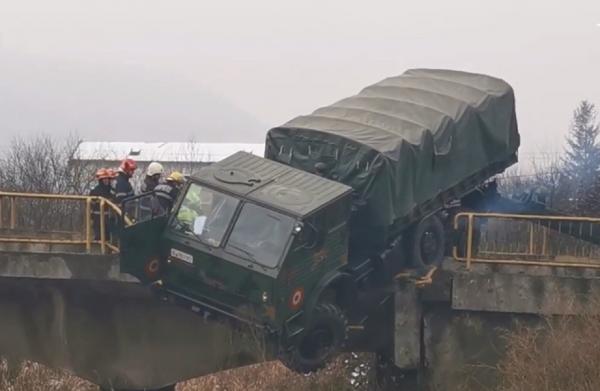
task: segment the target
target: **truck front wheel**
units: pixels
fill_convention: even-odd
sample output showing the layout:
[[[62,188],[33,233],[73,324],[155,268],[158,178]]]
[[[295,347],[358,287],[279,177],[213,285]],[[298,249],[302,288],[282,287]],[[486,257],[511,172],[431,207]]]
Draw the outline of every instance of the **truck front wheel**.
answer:
[[[315,307],[310,323],[295,343],[285,349],[282,353],[280,359],[284,365],[296,372],[303,373],[308,373],[316,371],[324,367],[328,361],[340,352],[344,345],[347,337],[346,329],[347,325],[347,318],[339,307],[334,304],[326,303],[321,303]]]

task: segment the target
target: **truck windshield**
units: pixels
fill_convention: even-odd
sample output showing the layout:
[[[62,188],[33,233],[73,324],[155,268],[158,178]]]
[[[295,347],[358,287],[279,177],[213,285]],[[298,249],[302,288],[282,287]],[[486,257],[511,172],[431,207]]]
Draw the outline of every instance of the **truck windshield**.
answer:
[[[213,190],[196,184],[191,184],[176,214],[172,224],[175,229],[194,235],[203,242],[211,246],[216,247],[220,246],[224,235],[231,221],[239,201],[235,198]]]
[[[228,241],[226,245],[225,250],[268,267],[275,267],[278,263],[283,255],[288,241],[291,235],[295,220],[292,218],[253,204],[247,203],[243,207],[239,216],[234,226]]]

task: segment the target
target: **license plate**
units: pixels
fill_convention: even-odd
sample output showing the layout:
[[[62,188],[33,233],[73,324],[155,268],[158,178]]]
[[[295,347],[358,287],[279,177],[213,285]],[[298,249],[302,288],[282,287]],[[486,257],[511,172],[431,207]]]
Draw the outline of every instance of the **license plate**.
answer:
[[[181,251],[176,249],[171,249],[170,256],[178,260],[180,260],[187,263],[193,264],[193,256],[190,254]]]

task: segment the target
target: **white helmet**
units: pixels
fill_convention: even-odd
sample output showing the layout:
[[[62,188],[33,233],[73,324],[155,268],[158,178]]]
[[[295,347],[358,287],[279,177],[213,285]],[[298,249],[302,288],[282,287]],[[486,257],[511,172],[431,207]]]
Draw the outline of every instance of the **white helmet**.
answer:
[[[147,172],[147,176],[161,175],[164,173],[164,169],[162,165],[160,163],[156,162],[152,162],[148,165]]]

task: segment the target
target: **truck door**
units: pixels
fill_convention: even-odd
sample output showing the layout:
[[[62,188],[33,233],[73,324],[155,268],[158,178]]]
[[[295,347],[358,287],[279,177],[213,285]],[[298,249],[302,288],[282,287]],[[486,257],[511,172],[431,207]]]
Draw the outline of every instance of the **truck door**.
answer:
[[[120,262],[121,272],[128,273],[145,282],[152,281],[158,278],[158,271],[160,267],[160,257],[161,251],[159,243],[167,221],[167,214],[155,203],[156,199],[153,194],[145,194],[127,199],[123,203],[120,235]]]

